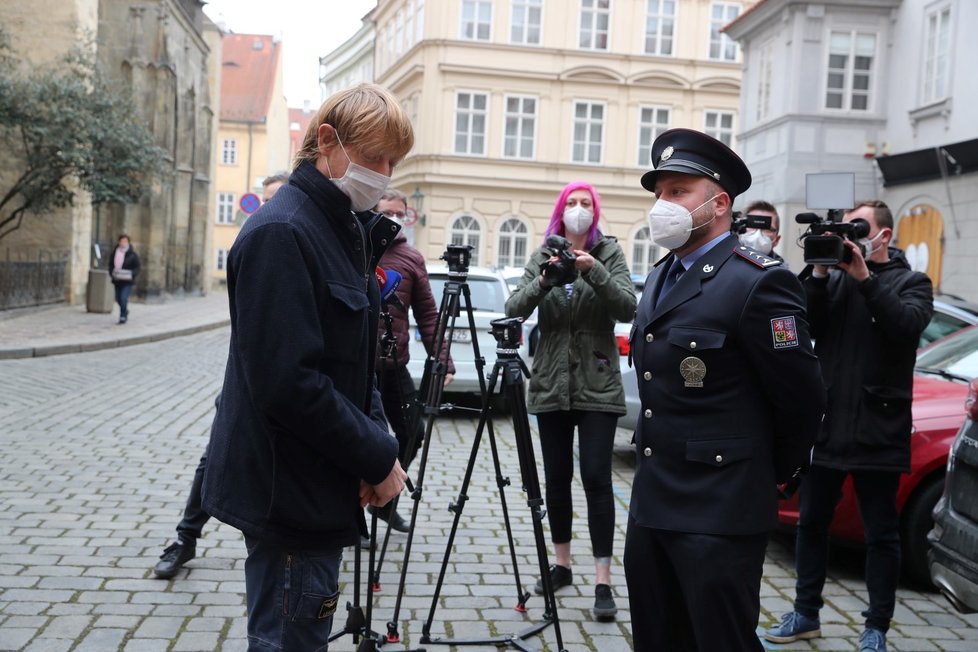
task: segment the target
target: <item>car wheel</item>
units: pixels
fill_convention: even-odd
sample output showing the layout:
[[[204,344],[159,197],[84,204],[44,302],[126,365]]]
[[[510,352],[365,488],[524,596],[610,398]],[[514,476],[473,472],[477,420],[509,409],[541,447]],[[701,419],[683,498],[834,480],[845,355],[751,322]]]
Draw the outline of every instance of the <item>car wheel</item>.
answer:
[[[926,535],[933,527],[932,511],[942,494],[944,485],[944,478],[942,474],[922,482],[903,509],[901,532],[904,574],[912,580],[928,587],[932,586],[927,559],[928,545]]]

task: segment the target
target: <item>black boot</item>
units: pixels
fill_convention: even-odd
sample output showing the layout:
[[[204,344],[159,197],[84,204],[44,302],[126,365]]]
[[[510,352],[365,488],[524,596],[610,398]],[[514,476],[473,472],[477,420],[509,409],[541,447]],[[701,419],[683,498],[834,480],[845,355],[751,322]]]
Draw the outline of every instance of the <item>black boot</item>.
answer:
[[[169,579],[175,576],[180,568],[187,562],[195,558],[195,542],[188,543],[182,541],[178,541],[165,548],[165,549],[154,569],[154,575],[158,578],[165,579]]]

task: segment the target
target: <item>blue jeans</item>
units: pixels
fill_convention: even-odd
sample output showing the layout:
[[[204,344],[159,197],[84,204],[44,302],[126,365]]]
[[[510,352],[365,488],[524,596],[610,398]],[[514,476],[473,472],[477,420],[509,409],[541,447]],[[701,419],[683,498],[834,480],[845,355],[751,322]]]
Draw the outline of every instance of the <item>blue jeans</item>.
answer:
[[[128,300],[133,287],[133,283],[117,283],[115,286],[115,299],[120,307],[120,317],[127,317],[128,313]]]
[[[869,609],[863,612],[866,626],[886,632],[894,612],[896,591],[900,570],[901,549],[896,498],[900,473],[885,471],[855,471],[851,473],[865,532],[866,546],[865,578],[869,600]],[[822,592],[826,576],[829,541],[829,529],[847,472],[814,465],[805,476],[799,490],[799,518],[796,543],[796,567],[797,573],[795,610],[806,617],[815,618],[823,605]]]
[[[342,553],[342,548],[315,551],[290,549],[265,541],[246,536],[245,540],[248,554],[245,564],[245,571],[248,617],[248,652],[317,652],[326,650],[339,595],[338,588],[338,576]]]

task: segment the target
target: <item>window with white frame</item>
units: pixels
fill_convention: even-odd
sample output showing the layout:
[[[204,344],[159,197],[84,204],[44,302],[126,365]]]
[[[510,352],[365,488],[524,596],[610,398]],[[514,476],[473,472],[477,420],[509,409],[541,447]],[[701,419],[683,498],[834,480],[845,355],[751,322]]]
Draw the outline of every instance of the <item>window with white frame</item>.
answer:
[[[773,41],[769,41],[760,47],[759,51],[758,82],[757,104],[756,119],[759,121],[766,119],[770,114],[771,106],[771,88],[773,72],[773,60],[774,46]]]
[[[454,219],[450,227],[450,244],[471,245],[472,247],[470,262],[471,265],[479,265],[481,228],[478,222],[474,217],[467,215],[462,215]]]
[[[403,10],[399,10],[395,15],[394,24],[394,56],[398,57],[405,51],[404,42],[404,19]]]
[[[722,142],[729,147],[732,147],[734,127],[734,112],[724,111],[716,111],[706,110],[705,115],[704,133]]]
[[[424,0],[416,0],[415,7],[416,7],[415,14],[415,42],[419,42],[423,39],[424,29]]]
[[[673,47],[676,11],[676,0],[646,0],[645,53],[652,55],[671,56],[673,52]]]
[[[462,6],[461,15],[460,38],[466,40],[489,41],[491,32],[492,0],[461,0]]]
[[[216,270],[221,271],[225,271],[227,263],[228,249],[220,249],[220,248],[216,250],[215,262],[215,266]]]
[[[636,275],[647,276],[658,257],[658,248],[654,243],[650,234],[650,230],[648,226],[644,226],[637,231],[634,236],[632,242],[631,273]]]
[[[654,140],[663,132],[669,128],[670,120],[670,110],[664,107],[644,106],[640,108],[639,125],[639,144],[637,165],[647,167],[651,164],[651,147]]]
[[[217,224],[234,224],[234,205],[235,199],[234,193],[224,192],[219,192],[217,206],[218,211],[217,216]]]
[[[826,108],[858,111],[867,111],[870,107],[870,95],[872,87],[873,64],[876,48],[876,34],[870,33],[833,31],[830,35],[825,105]]]
[[[237,162],[237,141],[234,139],[224,139],[222,146],[222,164],[229,165],[235,165]]]
[[[574,114],[572,152],[572,161],[579,163],[594,163],[599,165],[602,161],[603,129],[605,109],[604,104],[597,102],[579,101],[574,104]]]
[[[513,217],[504,221],[499,229],[498,254],[497,266],[502,267],[508,266],[520,268],[525,266],[527,261],[527,252],[529,240],[529,230],[526,224],[518,218]]]
[[[947,97],[947,88],[950,46],[950,22],[951,8],[948,4],[931,11],[927,16],[925,26],[926,34],[924,44],[925,49],[923,78],[922,101],[925,105]]]
[[[541,41],[541,26],[542,0],[512,0],[510,41],[517,44],[538,45]]]
[[[735,41],[720,30],[739,16],[740,8],[739,4],[716,2],[711,4],[710,15],[709,59],[721,61],[737,61],[739,46]]]
[[[604,50],[608,49],[609,20],[610,16],[610,0],[581,0],[579,40],[578,44],[581,49]]]
[[[532,159],[534,155],[534,149],[537,103],[536,98],[523,96],[506,96],[505,101],[505,113],[503,157],[510,158]]]
[[[482,155],[486,154],[485,143],[487,116],[487,93],[458,92],[456,103],[455,136],[455,154]]]

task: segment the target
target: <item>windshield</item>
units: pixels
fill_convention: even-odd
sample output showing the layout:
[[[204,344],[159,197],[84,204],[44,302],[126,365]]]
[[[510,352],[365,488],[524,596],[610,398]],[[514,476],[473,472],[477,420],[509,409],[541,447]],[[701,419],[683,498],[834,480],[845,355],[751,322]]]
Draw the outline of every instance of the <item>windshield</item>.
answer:
[[[955,376],[970,379],[978,377],[978,328],[972,327],[935,344],[918,355],[916,366],[919,368],[939,370]]]
[[[469,276],[467,280],[471,298],[472,309],[476,311],[485,311],[497,313],[505,313],[505,284],[497,279],[481,278]],[[433,295],[437,304],[441,301],[447,277],[431,275],[429,279]],[[460,306],[464,308],[464,296],[460,301]]]

